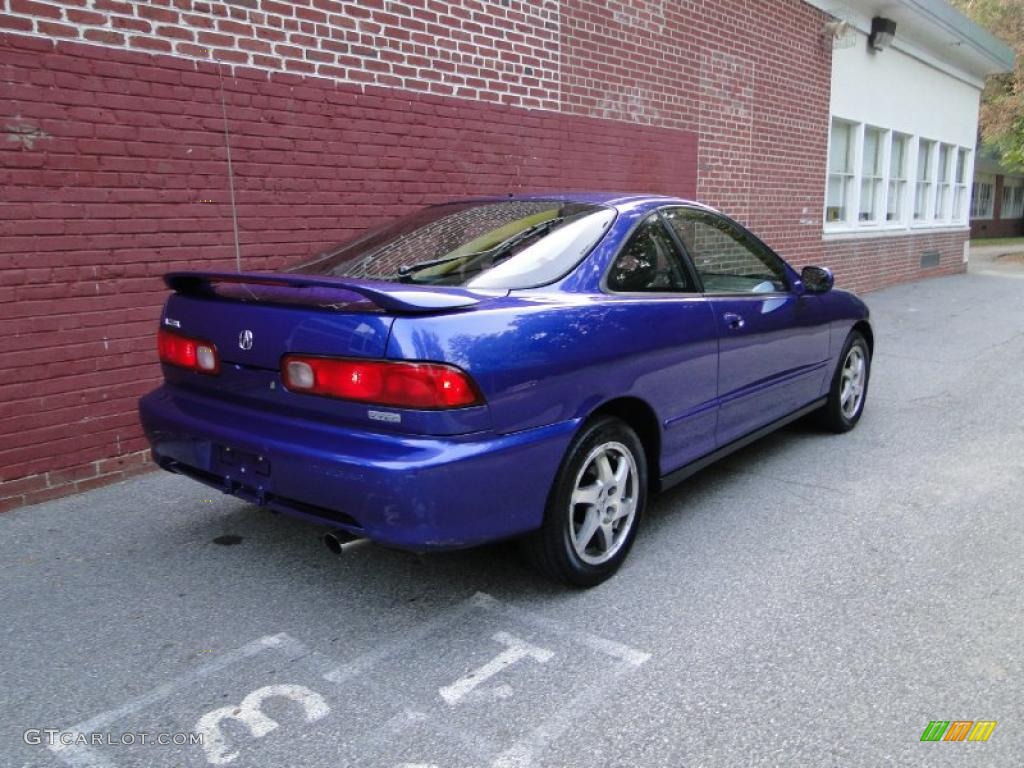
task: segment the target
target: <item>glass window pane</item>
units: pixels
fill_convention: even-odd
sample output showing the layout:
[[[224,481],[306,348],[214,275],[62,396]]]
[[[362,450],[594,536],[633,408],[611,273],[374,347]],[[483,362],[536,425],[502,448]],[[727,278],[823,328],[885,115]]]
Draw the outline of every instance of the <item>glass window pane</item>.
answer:
[[[1006,179],[1004,183],[1002,213],[1002,219],[1014,219],[1024,217],[1024,183],[1019,179]]]
[[[916,189],[915,197],[914,218],[917,220],[922,220],[926,218],[927,206],[929,191],[929,185],[925,184],[919,184]]]
[[[886,220],[890,222],[900,221],[902,219],[903,197],[905,183],[900,181],[890,181],[887,205],[887,211]]]
[[[918,181],[927,181],[931,178],[933,142],[922,140],[919,142],[918,165]]]
[[[852,125],[838,121],[833,121],[832,127],[829,166],[830,173],[848,173],[852,171],[851,143]]]
[[[682,209],[669,217],[670,224],[683,240],[693,259],[694,265],[701,277],[706,293],[730,294],[735,293],[762,293],[787,290],[785,273],[777,257],[743,231],[718,216]]]
[[[993,213],[993,207],[994,187],[993,183],[981,181],[975,183],[973,186],[971,209],[971,214],[972,218],[978,218],[987,219],[992,217]]]
[[[878,220],[881,207],[883,186],[881,180],[877,179],[865,179],[862,183],[862,190],[860,204],[859,221],[876,221]]]
[[[968,155],[968,151],[964,149],[960,149],[958,153],[956,176],[956,182],[959,184],[964,184],[966,180],[966,170]]]
[[[845,220],[849,186],[849,178],[840,176],[829,176],[828,186],[826,220],[833,223]]]
[[[863,174],[866,176],[880,176],[882,167],[882,152],[883,144],[881,131],[873,128],[865,129],[863,160]]]
[[[627,292],[663,292],[694,291],[695,287],[691,281],[688,272],[683,269],[675,243],[657,215],[652,215],[641,225],[616,259],[608,278],[608,286],[612,291]]]
[[[905,163],[906,137],[902,136],[894,136],[892,144],[890,163],[890,177],[896,179],[901,179],[905,178]]]
[[[290,269],[294,272],[329,276],[366,278],[391,282],[505,288],[528,287],[553,281],[576,265],[603,236],[616,216],[613,210],[600,206],[554,200],[451,203],[426,208],[334,249],[315,259]]]

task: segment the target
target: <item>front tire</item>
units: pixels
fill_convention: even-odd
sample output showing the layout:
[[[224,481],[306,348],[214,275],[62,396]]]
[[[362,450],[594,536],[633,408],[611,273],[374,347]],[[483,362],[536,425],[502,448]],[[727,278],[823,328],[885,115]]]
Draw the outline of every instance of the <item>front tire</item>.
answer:
[[[827,402],[821,412],[821,422],[824,427],[836,433],[844,433],[853,429],[860,420],[866,400],[870,375],[871,361],[870,349],[864,336],[859,331],[853,331],[848,337],[839,359],[840,363],[834,375]]]
[[[560,468],[548,500],[543,527],[525,540],[527,552],[538,569],[550,579],[574,586],[591,587],[603,582],[616,572],[630,551],[646,504],[648,480],[646,461],[642,444],[634,431],[624,421],[606,416],[588,424],[573,441]]]

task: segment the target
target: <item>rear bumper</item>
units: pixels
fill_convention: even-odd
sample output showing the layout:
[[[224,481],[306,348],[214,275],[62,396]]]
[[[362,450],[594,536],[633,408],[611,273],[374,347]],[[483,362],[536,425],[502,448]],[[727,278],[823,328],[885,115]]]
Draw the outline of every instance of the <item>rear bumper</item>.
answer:
[[[460,548],[528,532],[541,525],[548,491],[578,423],[570,421],[510,435],[433,438],[350,430],[342,427],[256,411],[224,401],[165,385],[142,398],[138,409],[157,464],[261,505],[326,525],[342,528],[387,545],[416,550]]]

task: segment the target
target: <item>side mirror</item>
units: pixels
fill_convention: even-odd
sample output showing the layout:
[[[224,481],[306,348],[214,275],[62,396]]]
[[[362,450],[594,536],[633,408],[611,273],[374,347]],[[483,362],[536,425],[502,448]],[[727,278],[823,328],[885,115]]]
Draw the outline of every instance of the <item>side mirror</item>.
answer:
[[[808,293],[825,293],[833,289],[834,283],[834,277],[831,269],[814,266],[808,266],[803,268],[801,275],[801,279],[805,288]]]

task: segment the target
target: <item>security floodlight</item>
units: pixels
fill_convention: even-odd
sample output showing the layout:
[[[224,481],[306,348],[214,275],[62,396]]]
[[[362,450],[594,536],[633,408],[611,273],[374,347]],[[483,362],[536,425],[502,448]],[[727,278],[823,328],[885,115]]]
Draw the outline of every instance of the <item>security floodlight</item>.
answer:
[[[868,40],[870,48],[874,51],[881,51],[888,47],[894,39],[897,23],[893,20],[882,17],[874,17],[872,20],[871,32]]]

